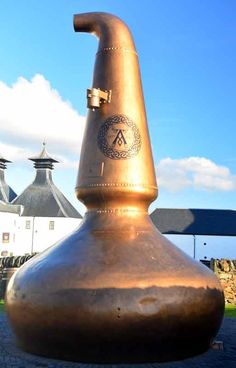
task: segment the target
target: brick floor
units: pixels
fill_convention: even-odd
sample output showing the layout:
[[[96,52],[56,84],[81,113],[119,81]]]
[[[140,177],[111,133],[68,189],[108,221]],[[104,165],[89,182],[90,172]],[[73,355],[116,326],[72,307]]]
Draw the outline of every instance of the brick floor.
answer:
[[[115,365],[95,365],[70,362],[58,360],[43,358],[23,352],[16,347],[14,343],[14,339],[7,320],[5,313],[0,313],[0,368],[80,368],[100,368],[104,367],[109,368],[128,368],[132,367],[145,368],[211,368],[236,368],[236,319],[230,318],[225,318],[216,340],[223,341],[224,345],[224,350],[215,350],[211,349],[206,353],[197,357],[178,362],[134,365],[127,364]]]

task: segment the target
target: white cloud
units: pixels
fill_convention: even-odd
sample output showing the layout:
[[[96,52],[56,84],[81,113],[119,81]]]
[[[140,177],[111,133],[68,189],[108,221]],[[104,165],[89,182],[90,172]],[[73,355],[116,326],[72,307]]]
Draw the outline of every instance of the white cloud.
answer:
[[[189,158],[177,159],[165,158],[160,161],[157,167],[158,184],[169,191],[174,192],[188,188],[216,191],[230,191],[236,189],[236,176],[232,174],[227,167],[221,166],[206,158],[202,157],[187,157]]]
[[[74,161],[73,159],[67,159],[69,158],[62,155],[59,155],[55,156],[54,154],[54,158],[58,160],[59,162],[58,168],[59,167],[60,167],[64,169],[78,169],[79,161],[79,160]]]
[[[24,148],[9,144],[1,143],[0,141],[0,155],[1,155],[5,158],[13,162],[17,162],[26,163],[28,158],[33,157],[38,153],[39,153],[40,149],[37,152],[33,150]],[[59,154],[54,155],[56,154],[53,153],[52,155],[54,159],[58,160],[60,162],[59,163],[58,167],[65,168],[63,169],[68,168],[77,169],[78,167],[78,160],[76,161],[71,160],[73,159],[69,159],[63,155]],[[2,154],[4,151],[4,155]]]
[[[27,158],[33,156],[33,152],[28,149],[22,148],[24,147],[19,147],[14,145],[2,143],[0,141],[0,155],[4,156],[3,157],[12,161],[25,161],[26,159]]]
[[[45,139],[56,154],[66,155],[67,157],[71,154],[79,154],[82,140],[85,122],[85,118],[79,114],[71,105],[68,101],[64,101],[57,91],[51,87],[50,83],[41,75],[37,74],[29,81],[22,77],[18,78],[15,84],[9,87],[4,82],[0,81],[0,132],[6,137],[4,147],[1,143],[0,150],[2,155],[13,160],[18,160],[25,159],[31,155],[35,155],[35,149],[32,153],[23,146],[32,147],[33,143],[37,143],[37,147]],[[68,159],[61,157],[69,165],[75,163],[69,163]],[[53,150],[49,149],[50,153]]]

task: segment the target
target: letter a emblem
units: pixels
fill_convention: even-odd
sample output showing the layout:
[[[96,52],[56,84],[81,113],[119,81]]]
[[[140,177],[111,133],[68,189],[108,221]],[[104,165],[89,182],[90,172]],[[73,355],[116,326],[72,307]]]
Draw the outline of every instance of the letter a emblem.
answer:
[[[116,129],[117,133],[115,138],[113,142],[112,143],[113,148],[117,143],[120,147],[122,144],[122,142],[125,146],[127,144],[126,140],[124,136],[123,131],[122,129]]]

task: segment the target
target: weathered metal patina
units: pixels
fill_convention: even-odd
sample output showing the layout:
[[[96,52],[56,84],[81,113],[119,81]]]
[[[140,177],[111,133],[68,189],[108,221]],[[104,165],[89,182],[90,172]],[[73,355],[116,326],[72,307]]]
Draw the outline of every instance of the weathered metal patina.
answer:
[[[19,345],[24,350],[41,355],[85,362],[107,363],[130,362],[150,362],[182,359],[206,351],[219,328],[223,316],[224,300],[220,285],[215,275],[204,266],[190,258],[158,232],[148,215],[148,207],[157,195],[157,188],[145,112],[137,55],[131,35],[126,25],[117,17],[103,13],[88,13],[74,16],[75,31],[93,33],[100,39],[94,73],[93,86],[87,93],[89,110],[83,143],[76,191],[78,197],[88,208],[80,228],[66,239],[58,243],[26,263],[14,276],[10,282],[7,294],[7,311]]]

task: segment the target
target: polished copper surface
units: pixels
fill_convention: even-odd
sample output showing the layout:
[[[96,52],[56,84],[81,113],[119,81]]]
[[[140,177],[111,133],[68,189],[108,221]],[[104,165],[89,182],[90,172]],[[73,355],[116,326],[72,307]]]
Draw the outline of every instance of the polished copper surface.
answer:
[[[85,362],[108,363],[130,362],[134,363],[176,360],[199,354],[207,350],[221,323],[224,307],[224,298],[219,282],[215,275],[204,266],[189,257],[159,233],[151,221],[147,212],[150,204],[156,197],[157,191],[136,50],[130,33],[126,25],[117,17],[103,13],[88,13],[74,16],[75,31],[95,33],[100,40],[96,59],[93,83],[87,94],[89,109],[81,156],[76,190],[78,198],[86,205],[88,210],[80,227],[72,235],[51,247],[25,264],[10,281],[7,293],[7,312],[19,346],[26,351],[41,355]]]

